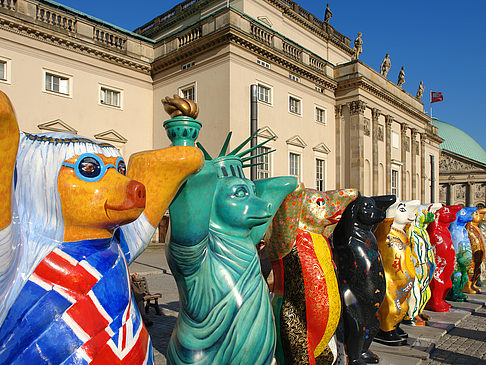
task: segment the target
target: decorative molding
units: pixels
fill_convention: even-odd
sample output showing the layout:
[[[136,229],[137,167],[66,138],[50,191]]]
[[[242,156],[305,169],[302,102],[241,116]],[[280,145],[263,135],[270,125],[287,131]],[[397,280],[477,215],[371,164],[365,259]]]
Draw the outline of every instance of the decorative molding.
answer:
[[[286,141],[287,144],[302,148],[305,148],[307,145],[300,136],[297,135],[292,137]]]
[[[273,131],[270,127],[266,126],[259,129],[257,136],[258,137],[266,139],[274,137],[275,138],[274,140],[278,139],[278,137]]]
[[[408,128],[408,124],[406,123],[400,123],[401,128],[401,132],[402,136],[406,135],[407,130]]]
[[[448,154],[442,153],[441,152],[439,164],[439,168],[440,174],[461,173],[474,171],[475,172],[486,173],[486,170],[478,166],[459,159],[452,156]]]
[[[386,115],[385,118],[385,124],[388,130],[389,129],[390,129],[392,125],[392,123],[394,120],[393,116],[389,115]]]
[[[372,119],[375,123],[376,121],[377,123],[379,116],[380,118],[381,112],[380,110],[376,108],[372,108]]]
[[[359,100],[356,100],[349,102],[348,105],[350,112],[351,115],[362,114],[364,114],[364,112],[366,108],[366,103],[363,101]]]
[[[77,130],[67,124],[60,119],[56,119],[45,123],[38,124],[37,127],[42,130],[45,130],[59,132],[64,132],[68,133],[77,134]]]
[[[331,150],[323,143],[319,143],[319,144],[314,147],[313,146],[313,151],[319,152],[327,154],[331,152]]]
[[[406,152],[410,152],[411,140],[409,136],[406,136],[405,143],[405,150]]]
[[[267,16],[257,16],[257,20],[269,27],[273,27],[273,24]]]
[[[380,124],[378,126],[377,135],[377,139],[382,142],[384,141],[384,126]]]
[[[125,144],[128,140],[125,138],[120,134],[114,130],[112,129],[99,133],[93,136],[97,139],[102,140],[103,140],[120,143]]]
[[[369,118],[364,118],[364,135],[366,136],[370,136],[371,128],[371,123]]]

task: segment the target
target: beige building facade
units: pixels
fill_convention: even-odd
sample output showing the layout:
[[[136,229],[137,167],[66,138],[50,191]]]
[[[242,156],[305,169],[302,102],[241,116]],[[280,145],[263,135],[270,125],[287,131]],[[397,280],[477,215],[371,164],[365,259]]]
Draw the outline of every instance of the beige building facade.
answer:
[[[163,97],[176,93],[194,99],[200,106],[199,120],[204,124],[199,140],[213,156],[219,151],[228,132],[234,131],[230,149],[250,135],[250,85],[257,85],[259,139],[275,137],[267,146],[277,150],[269,156],[260,158],[259,177],[295,175],[309,187],[325,190],[355,186],[366,195],[393,193],[404,199],[419,199],[424,202],[437,201],[439,192],[439,136],[429,117],[424,113],[422,103],[361,61],[354,59],[349,39],[290,0],[233,0],[229,2],[225,0],[187,0],[131,33],[114,27],[83,14],[43,0],[18,0],[0,4],[0,62],[4,62],[5,79],[0,81],[0,89],[13,99],[22,128],[27,131],[63,130],[114,143],[126,157],[138,150],[165,147],[169,142],[161,124],[167,117],[160,102]]]

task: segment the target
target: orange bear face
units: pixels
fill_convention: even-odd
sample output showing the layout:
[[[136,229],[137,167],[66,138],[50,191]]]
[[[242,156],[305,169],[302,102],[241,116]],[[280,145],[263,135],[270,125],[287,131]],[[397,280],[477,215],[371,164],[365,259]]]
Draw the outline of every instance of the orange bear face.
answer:
[[[125,163],[121,157],[107,157],[101,154],[86,153],[81,156],[77,155],[63,162],[58,177],[58,190],[60,195],[65,228],[64,237],[65,241],[76,241],[88,238],[110,237],[109,230],[121,225],[129,223],[137,219],[144,209],[146,196],[144,185],[125,176],[126,170]]]

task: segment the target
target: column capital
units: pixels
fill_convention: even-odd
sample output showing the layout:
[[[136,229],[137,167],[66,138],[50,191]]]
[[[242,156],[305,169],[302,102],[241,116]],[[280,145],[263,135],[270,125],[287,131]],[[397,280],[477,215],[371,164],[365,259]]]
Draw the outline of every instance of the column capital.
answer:
[[[422,143],[424,143],[426,139],[426,133],[420,133],[420,139]]]
[[[373,121],[377,121],[380,115],[381,115],[381,111],[380,110],[376,108],[372,108],[372,119]]]
[[[400,123],[401,127],[401,131],[402,135],[405,135],[407,131],[408,128],[408,124],[406,123]]]
[[[415,128],[411,128],[411,133],[412,139],[415,139],[416,136],[418,132],[419,131]]]
[[[363,114],[366,108],[366,103],[363,101],[359,100],[355,100],[350,102],[349,101],[348,105],[350,112],[351,115],[358,114]]]
[[[393,116],[389,115],[385,115],[385,123],[387,128],[391,128],[392,123],[394,120]]]
[[[337,104],[339,105],[335,105],[335,117],[337,118],[341,118],[343,114],[342,112],[343,106],[343,104]]]

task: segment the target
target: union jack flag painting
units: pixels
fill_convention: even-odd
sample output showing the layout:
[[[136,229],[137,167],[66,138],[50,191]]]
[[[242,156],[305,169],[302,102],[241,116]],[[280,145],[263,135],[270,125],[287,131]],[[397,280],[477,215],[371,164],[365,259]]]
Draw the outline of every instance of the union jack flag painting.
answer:
[[[61,244],[44,258],[27,281],[14,304],[10,309],[5,320],[0,329],[0,363],[8,364],[153,364],[153,353],[150,338],[131,293],[126,257],[122,250],[123,234],[106,239],[88,240]]]

